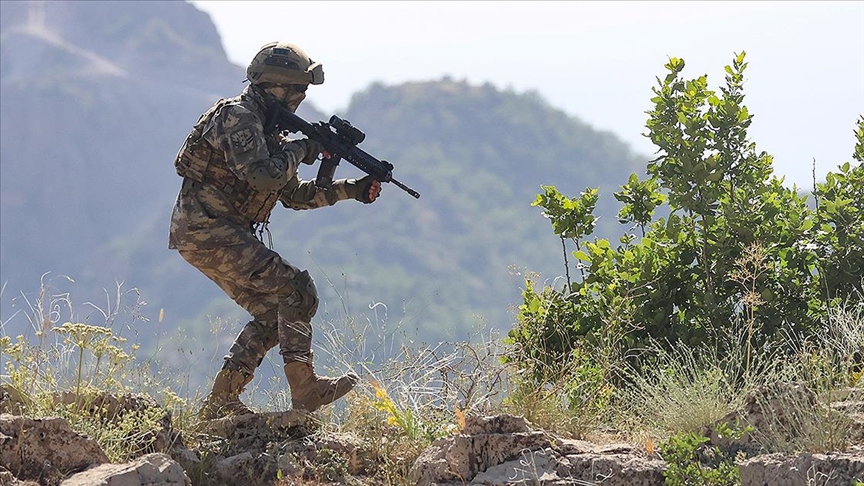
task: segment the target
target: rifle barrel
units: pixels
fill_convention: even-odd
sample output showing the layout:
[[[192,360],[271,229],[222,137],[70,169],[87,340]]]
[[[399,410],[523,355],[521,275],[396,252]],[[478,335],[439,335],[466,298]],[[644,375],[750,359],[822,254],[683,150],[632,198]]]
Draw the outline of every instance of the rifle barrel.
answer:
[[[391,182],[412,196],[418,199],[420,198],[420,194],[416,191],[407,186],[395,179],[394,180],[391,176],[390,182]]]

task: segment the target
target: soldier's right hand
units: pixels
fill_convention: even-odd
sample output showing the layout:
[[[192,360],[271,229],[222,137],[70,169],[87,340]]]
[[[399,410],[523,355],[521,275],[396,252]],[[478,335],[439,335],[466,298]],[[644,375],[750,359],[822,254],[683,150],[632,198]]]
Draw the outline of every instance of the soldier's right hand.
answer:
[[[303,154],[300,162],[304,164],[311,165],[315,163],[319,156],[324,150],[323,145],[316,141],[309,139],[302,139],[289,142],[285,145],[293,145],[302,149]]]

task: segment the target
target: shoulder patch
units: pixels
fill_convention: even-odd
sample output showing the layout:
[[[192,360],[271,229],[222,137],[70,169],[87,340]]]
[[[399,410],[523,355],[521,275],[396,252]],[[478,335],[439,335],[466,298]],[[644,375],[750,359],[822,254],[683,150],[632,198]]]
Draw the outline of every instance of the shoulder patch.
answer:
[[[230,134],[230,140],[232,145],[244,151],[250,148],[253,140],[253,136],[252,132],[249,128],[245,128]]]

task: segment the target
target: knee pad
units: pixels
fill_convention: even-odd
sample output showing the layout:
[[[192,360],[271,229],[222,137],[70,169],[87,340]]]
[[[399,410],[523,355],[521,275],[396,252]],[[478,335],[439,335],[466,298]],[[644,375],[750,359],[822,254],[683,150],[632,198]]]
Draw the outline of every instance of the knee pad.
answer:
[[[287,289],[291,291],[292,296],[296,295],[299,301],[290,306],[290,310],[286,310],[290,315],[282,316],[291,321],[301,320],[305,322],[310,322],[313,316],[316,314],[319,300],[316,287],[312,278],[307,271],[304,270],[296,275],[287,285]],[[280,306],[280,313],[286,306]]]

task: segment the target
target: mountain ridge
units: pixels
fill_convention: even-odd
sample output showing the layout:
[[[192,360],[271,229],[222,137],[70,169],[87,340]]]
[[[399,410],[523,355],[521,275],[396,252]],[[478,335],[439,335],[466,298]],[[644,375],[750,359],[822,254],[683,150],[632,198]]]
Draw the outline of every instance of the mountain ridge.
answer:
[[[7,289],[3,319],[26,305],[17,294],[35,295],[43,272],[74,277],[78,302],[104,300],[105,288],[120,282],[137,289],[151,314],[164,309],[167,327],[207,337],[211,318],[243,319],[245,313],[167,247],[168,219],[180,182],[170,162],[197,117],[219,97],[236,96],[242,89],[242,68],[227,61],[210,19],[199,33],[178,31],[184,18],[208,18],[190,4],[179,2],[70,3],[45,3],[47,29],[68,14],[55,39],[21,26],[26,21],[27,5],[2,3],[2,143],[0,276]],[[543,183],[571,193],[598,185],[610,201],[610,190],[644,162],[613,134],[597,130],[552,106],[535,93],[521,93],[445,79],[388,86],[377,83],[354,95],[343,115],[368,135],[361,148],[395,165],[394,176],[424,195],[417,201],[386,183],[382,199],[371,206],[347,202],[311,213],[277,209],[270,224],[276,250],[292,263],[314,273],[326,309],[336,311],[346,292],[355,301],[346,307],[366,319],[377,302],[391,306],[391,318],[411,325],[425,339],[466,335],[476,325],[501,329],[509,326],[508,308],[519,301],[521,279],[531,270],[550,278],[561,272],[561,245],[532,202]],[[298,114],[310,121],[326,119],[308,100]],[[343,162],[336,177],[358,177],[360,172]],[[108,75],[85,69],[104,60]],[[191,63],[186,60],[203,50],[212,53]],[[605,211],[601,219],[615,225],[614,212]],[[307,180],[315,175],[311,166],[302,175]],[[139,324],[134,332],[153,333]],[[137,14],[140,24],[127,24]],[[112,46],[90,49],[108,41]]]

